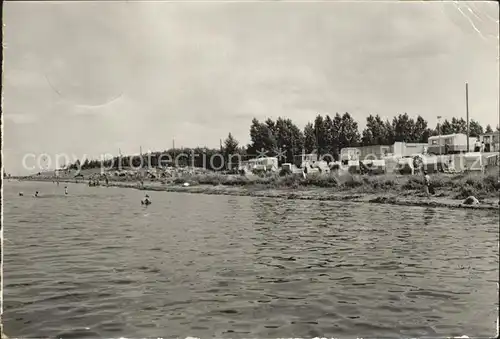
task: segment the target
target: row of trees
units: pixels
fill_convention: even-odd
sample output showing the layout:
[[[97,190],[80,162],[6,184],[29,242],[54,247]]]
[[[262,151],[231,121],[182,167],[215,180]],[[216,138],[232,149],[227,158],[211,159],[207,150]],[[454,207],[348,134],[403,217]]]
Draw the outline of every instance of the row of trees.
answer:
[[[439,134],[466,133],[467,123],[463,118],[446,120],[440,125],[430,128],[427,121],[421,116],[413,118],[406,113],[398,115],[391,120],[384,120],[378,115],[369,115],[366,119],[366,127],[360,132],[358,124],[348,112],[341,114],[337,113],[333,116],[325,115],[317,115],[313,122],[308,122],[302,130],[290,119],[280,117],[275,120],[269,119],[262,122],[254,118],[251,123],[250,130],[250,144],[243,148],[230,132],[220,149],[196,148],[173,149],[143,155],[142,163],[153,166],[166,165],[177,159],[176,164],[181,165],[218,169],[224,164],[230,163],[231,155],[238,155],[242,160],[259,156],[279,156],[281,162],[293,162],[293,156],[304,152],[309,153],[315,151],[321,154],[330,154],[337,158],[341,148],[364,145],[390,145],[397,141],[426,143],[430,136]],[[81,168],[95,168],[103,165],[109,168],[122,168],[132,166],[137,167],[141,165],[140,156],[134,157],[117,157],[103,162],[95,160],[85,160]],[[469,125],[470,136],[476,137],[485,132],[492,132],[491,126],[482,127],[480,123],[474,120],[470,120]],[[70,165],[70,168],[79,168],[80,162]]]
[[[430,128],[427,121],[419,115],[414,119],[406,113],[394,117],[391,122],[389,119],[384,120],[378,115],[369,115],[366,120],[366,126],[360,134],[358,124],[348,112],[341,115],[337,113],[334,117],[318,115],[313,122],[307,123],[302,132],[290,119],[279,118],[275,121],[268,119],[264,122],[253,119],[250,129],[251,144],[247,148],[249,154],[258,154],[260,150],[266,150],[268,155],[275,155],[280,154],[280,150],[286,149],[286,162],[292,162],[292,154],[299,154],[303,149],[307,154],[315,150],[320,154],[332,154],[335,158],[343,147],[375,145],[391,145],[395,142],[400,141],[412,143],[426,143],[430,136],[439,134],[466,133],[468,123],[462,118],[454,118],[450,121],[446,120],[440,126],[438,125],[434,128]],[[490,124],[484,129],[476,120],[470,120],[469,125],[470,136],[476,137],[485,132],[493,132]]]
[[[232,136],[225,141],[227,146],[222,148],[222,153],[220,149],[199,148],[192,148],[172,149],[140,155],[115,157],[104,161],[96,160],[82,159],[82,161],[78,160],[67,168],[75,170],[98,168],[104,167],[108,169],[125,169],[131,167],[137,168],[151,166],[151,167],[179,165],[180,166],[190,166],[212,170],[221,170],[228,161],[226,160],[230,158],[229,154],[233,154],[240,155],[244,161],[245,150],[238,147],[235,139]],[[228,153],[231,147],[231,142],[234,142],[234,151]],[[236,163],[237,158],[233,158],[233,163]]]

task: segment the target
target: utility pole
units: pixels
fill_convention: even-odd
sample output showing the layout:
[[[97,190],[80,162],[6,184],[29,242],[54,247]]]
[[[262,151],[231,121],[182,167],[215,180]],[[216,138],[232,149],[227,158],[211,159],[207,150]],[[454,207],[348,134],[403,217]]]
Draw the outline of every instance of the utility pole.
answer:
[[[142,169],[144,164],[143,163],[143,160],[142,147],[140,144],[140,155],[141,167]]]
[[[439,142],[439,155],[443,154],[442,153],[441,148],[441,126],[440,119],[442,118],[441,116],[437,116],[438,122],[438,126]]]
[[[467,136],[467,147],[466,152],[469,152],[470,148],[469,147],[469,114],[468,97],[468,83],[465,84],[466,98],[466,114],[467,128],[466,132]]]
[[[122,168],[122,157],[121,148],[119,148],[118,164],[118,168],[117,168],[120,172]]]
[[[175,139],[173,139],[172,142],[172,149],[174,157],[173,164],[174,167],[177,167],[176,161],[175,148]]]

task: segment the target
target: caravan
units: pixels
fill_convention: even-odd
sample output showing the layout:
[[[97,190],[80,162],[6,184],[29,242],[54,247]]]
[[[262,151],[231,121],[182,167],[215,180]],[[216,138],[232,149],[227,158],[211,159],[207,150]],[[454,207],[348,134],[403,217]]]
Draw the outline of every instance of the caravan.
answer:
[[[455,134],[444,135],[436,136],[432,136],[428,138],[428,153],[433,154],[453,154],[457,153],[470,152],[474,150],[474,146],[477,138],[469,138],[469,149],[467,149],[467,134],[457,133]]]

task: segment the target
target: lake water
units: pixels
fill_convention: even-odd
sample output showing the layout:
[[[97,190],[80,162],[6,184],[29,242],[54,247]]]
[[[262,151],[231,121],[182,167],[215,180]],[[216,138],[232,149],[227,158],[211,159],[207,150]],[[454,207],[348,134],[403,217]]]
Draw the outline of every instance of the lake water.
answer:
[[[146,208],[139,203],[145,192],[120,188],[90,188],[85,185],[69,184],[69,196],[64,196],[64,184],[24,182],[4,182],[4,331],[10,337],[156,337],[161,336],[240,337],[392,337],[465,335],[486,337],[496,335],[498,264],[498,211],[476,211],[359,204],[343,202],[302,201],[158,192],[148,192],[154,203]],[[36,199],[31,196],[37,188],[42,196]]]

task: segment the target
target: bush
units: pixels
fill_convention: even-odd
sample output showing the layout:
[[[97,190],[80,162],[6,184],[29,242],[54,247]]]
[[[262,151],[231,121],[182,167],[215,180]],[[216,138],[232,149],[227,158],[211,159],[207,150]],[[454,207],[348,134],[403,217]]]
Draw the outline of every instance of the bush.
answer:
[[[359,179],[359,177],[351,175],[347,177],[345,181],[343,181],[342,185],[346,188],[356,188],[364,185],[365,183],[364,181]]]
[[[173,180],[174,184],[184,184],[182,183],[186,182],[186,180],[182,178],[176,178]]]
[[[419,176],[418,177],[414,176],[410,176],[406,182],[402,186],[403,189],[408,190],[412,190],[421,189],[423,185],[423,178]]]
[[[473,188],[475,187],[469,186],[467,185],[460,188],[458,194],[455,195],[455,198],[458,199],[465,199],[470,196],[475,196],[473,197],[480,198],[484,196],[484,194],[483,193],[475,189]]]
[[[489,175],[488,173],[484,179],[485,190],[486,189],[490,191],[496,191],[500,190],[499,174],[497,173],[490,173]]]
[[[374,177],[369,183],[373,189],[383,189],[385,190],[393,188],[397,185],[396,181],[392,179],[382,178],[380,178]]]
[[[335,176],[331,175],[309,175],[311,176],[307,176],[305,180],[303,180],[303,184],[306,186],[330,187],[338,187],[339,185],[338,179]]]
[[[423,175],[409,176],[402,176],[390,174],[375,176],[371,176],[345,173],[340,175],[336,173],[323,174],[319,173],[311,173],[304,179],[301,174],[288,174],[280,177],[278,173],[267,173],[262,176],[251,176],[223,175],[219,173],[210,172],[196,175],[187,175],[173,179],[175,184],[182,184],[187,181],[193,183],[209,185],[244,186],[259,185],[264,185],[270,188],[276,187],[297,188],[307,186],[312,186],[328,188],[337,188],[345,190],[360,188],[364,191],[379,191],[383,190],[402,191],[421,190],[423,186]],[[472,173],[452,175],[446,174],[437,174],[431,175],[431,184],[436,188],[455,192],[457,199],[463,199],[471,195],[478,197],[487,197],[500,190],[499,177],[497,170],[486,173]]]

